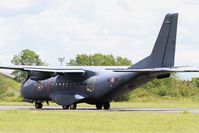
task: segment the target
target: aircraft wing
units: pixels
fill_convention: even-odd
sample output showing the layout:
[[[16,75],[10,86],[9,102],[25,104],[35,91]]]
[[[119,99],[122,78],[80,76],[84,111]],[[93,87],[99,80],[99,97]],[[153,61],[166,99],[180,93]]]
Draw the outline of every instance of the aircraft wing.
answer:
[[[15,70],[28,71],[32,71],[43,72],[58,73],[85,73],[85,70],[81,69],[83,68],[77,67],[65,67],[61,68],[63,67],[59,68],[48,67],[40,66],[0,66],[0,69],[6,69]]]
[[[73,66],[63,67],[57,68],[53,67],[39,66],[21,66],[15,65],[17,66],[0,66],[0,69],[8,69],[13,70],[30,71],[44,72],[57,73],[84,73],[87,71],[82,68],[83,67]],[[108,70],[112,70],[114,72],[172,72],[199,72],[199,68],[189,67],[166,67],[154,68],[136,69],[128,69],[125,67],[116,67],[110,68],[112,67],[107,67],[104,69]]]
[[[199,72],[199,69],[198,68],[188,67],[176,67],[166,68],[168,67],[164,68],[163,67],[159,68],[154,68],[138,69],[116,69],[118,68],[114,69],[111,69],[109,68],[105,70],[111,70],[115,72],[168,72],[172,73],[179,72]]]

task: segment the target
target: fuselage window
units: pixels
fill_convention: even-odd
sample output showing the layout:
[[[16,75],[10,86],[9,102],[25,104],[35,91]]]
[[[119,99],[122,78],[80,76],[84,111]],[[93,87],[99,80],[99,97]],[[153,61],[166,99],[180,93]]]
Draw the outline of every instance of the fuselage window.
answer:
[[[45,87],[48,87],[48,83],[45,83]]]
[[[84,83],[82,81],[81,86],[84,87]]]
[[[68,87],[68,83],[66,83],[66,87]]]

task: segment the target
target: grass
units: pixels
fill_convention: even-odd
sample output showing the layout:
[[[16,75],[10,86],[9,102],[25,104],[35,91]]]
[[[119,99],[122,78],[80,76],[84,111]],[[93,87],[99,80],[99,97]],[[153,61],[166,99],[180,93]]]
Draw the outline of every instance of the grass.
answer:
[[[29,111],[20,111],[13,110],[9,111],[0,111],[0,133],[12,133],[10,132],[18,133],[39,133],[37,132],[46,133],[52,133],[57,132],[62,133],[66,132],[73,133],[103,133],[107,132],[114,133],[199,133],[199,115],[195,114],[187,113],[153,113],[118,112],[67,112]]]
[[[171,113],[137,112],[87,112],[59,111],[53,111],[21,110],[10,110],[8,111],[0,111],[0,133],[27,133],[25,132],[34,133],[52,133],[56,132],[63,133],[104,133],[108,132],[113,133],[199,133],[199,114],[194,114],[186,112],[180,113]],[[199,108],[199,103],[190,101],[159,101],[155,102],[114,102],[110,104],[114,108],[152,108]],[[0,102],[0,105],[23,105],[27,106],[32,104],[20,102]],[[90,107],[95,107],[92,105],[80,104],[77,106]],[[51,106],[59,106],[54,103],[50,103]]]
[[[20,91],[21,84],[17,82],[11,78],[0,73],[0,100],[3,101],[20,101],[23,99],[20,96],[19,90]]]
[[[28,106],[33,105],[31,103],[19,102],[12,102],[0,101],[0,106]]]

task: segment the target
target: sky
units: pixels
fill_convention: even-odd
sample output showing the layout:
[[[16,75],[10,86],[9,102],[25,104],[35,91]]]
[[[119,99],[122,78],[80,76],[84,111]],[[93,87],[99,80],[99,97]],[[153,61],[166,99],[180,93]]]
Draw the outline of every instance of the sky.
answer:
[[[65,62],[67,62],[78,54],[92,54],[96,53],[111,54],[118,56],[126,57],[134,63],[149,55],[153,47],[161,25],[164,18],[167,13],[179,13],[179,18],[175,66],[192,66],[199,67],[199,14],[199,1],[195,0],[114,0],[0,0],[0,65],[10,65],[11,58],[24,49],[30,49],[38,53],[42,59],[51,66],[59,66],[58,57],[65,57]],[[194,76],[199,76],[199,74],[188,74],[181,77]]]

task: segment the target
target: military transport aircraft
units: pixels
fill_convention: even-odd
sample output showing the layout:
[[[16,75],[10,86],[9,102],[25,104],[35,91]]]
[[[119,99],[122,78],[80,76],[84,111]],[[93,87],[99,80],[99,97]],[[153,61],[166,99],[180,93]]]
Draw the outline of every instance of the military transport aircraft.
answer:
[[[112,68],[110,67],[90,66],[55,68],[50,67],[30,66],[0,66],[1,69],[13,69],[18,70],[25,71],[29,74],[22,87],[21,92],[22,97],[24,97],[24,101],[35,103],[35,109],[41,109],[43,105],[41,104],[44,102],[52,101],[60,105],[62,105],[63,109],[76,109],[78,103],[82,103],[83,102],[96,105],[96,109],[102,109],[102,106],[106,110],[110,108],[110,101],[115,97],[125,94],[154,79],[158,79],[165,78],[169,77],[171,73],[176,72],[198,72],[198,70],[184,68],[178,67],[174,67],[175,50],[177,26],[178,14],[167,14],[164,20],[158,36],[151,54],[145,58],[134,65],[126,68],[116,67]]]

